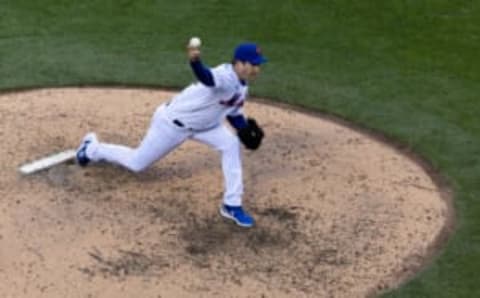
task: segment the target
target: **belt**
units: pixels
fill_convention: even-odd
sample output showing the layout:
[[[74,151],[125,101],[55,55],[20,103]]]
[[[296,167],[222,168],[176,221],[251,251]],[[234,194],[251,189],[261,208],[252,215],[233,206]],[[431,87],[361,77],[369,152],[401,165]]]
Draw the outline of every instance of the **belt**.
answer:
[[[172,122],[176,125],[180,127],[184,128],[185,126],[180,120],[176,119],[175,118]]]
[[[217,126],[215,126],[211,127],[202,129],[196,129],[189,127],[187,127],[184,123],[177,119],[173,119],[172,122],[175,125],[179,127],[187,130],[193,132],[202,132],[207,131],[215,127]]]
[[[199,132],[202,130],[197,130],[186,126],[184,123],[177,119],[173,119],[175,120],[172,120],[172,123],[176,125],[176,126],[181,128],[184,129],[185,129],[192,132]]]

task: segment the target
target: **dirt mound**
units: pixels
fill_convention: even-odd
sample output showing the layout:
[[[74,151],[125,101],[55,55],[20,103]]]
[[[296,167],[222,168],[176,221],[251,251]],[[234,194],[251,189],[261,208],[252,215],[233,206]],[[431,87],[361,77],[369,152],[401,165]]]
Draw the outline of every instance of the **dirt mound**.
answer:
[[[258,152],[243,152],[246,208],[256,217],[257,225],[252,229],[241,229],[224,220],[217,214],[223,190],[219,156],[204,145],[188,142],[141,174],[134,174],[115,166],[100,163],[85,169],[68,163],[28,177],[21,177],[17,171],[19,164],[59,151],[75,148],[86,132],[97,131],[100,140],[134,146],[141,140],[156,106],[171,97],[173,93],[152,90],[67,88],[2,94],[0,98],[0,135],[3,141],[0,157],[4,169],[0,175],[0,243],[0,291],[4,297],[353,297],[363,297],[397,285],[423,265],[450,218],[449,207],[442,192],[422,167],[393,148],[344,126],[301,113],[259,103],[247,103],[246,112],[259,120],[266,130],[265,143]]]

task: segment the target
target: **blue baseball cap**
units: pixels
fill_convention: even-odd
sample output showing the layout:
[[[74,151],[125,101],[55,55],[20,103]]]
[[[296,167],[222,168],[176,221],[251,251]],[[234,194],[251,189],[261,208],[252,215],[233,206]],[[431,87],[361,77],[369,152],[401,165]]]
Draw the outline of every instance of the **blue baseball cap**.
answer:
[[[244,62],[248,62],[253,65],[259,65],[263,63],[267,62],[267,60],[262,54],[261,50],[256,43],[242,43],[236,47],[234,54],[234,60],[238,60]]]

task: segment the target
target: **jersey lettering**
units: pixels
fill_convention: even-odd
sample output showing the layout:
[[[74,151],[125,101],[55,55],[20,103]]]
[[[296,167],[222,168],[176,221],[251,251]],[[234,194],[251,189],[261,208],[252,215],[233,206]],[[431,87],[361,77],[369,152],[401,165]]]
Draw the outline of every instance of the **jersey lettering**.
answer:
[[[222,100],[221,99],[220,104],[231,107],[235,106],[239,107],[243,106],[244,101],[241,98],[241,94],[239,93],[235,93],[231,99],[227,100]]]

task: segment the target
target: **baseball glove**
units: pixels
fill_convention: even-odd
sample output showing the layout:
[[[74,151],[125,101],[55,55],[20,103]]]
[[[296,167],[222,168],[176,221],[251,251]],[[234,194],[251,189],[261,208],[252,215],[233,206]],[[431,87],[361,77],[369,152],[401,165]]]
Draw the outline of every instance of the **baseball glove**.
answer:
[[[240,140],[244,145],[247,149],[254,150],[258,149],[260,147],[264,134],[263,130],[258,125],[254,118],[248,118],[247,121],[247,126],[239,130],[238,131],[238,136]]]

